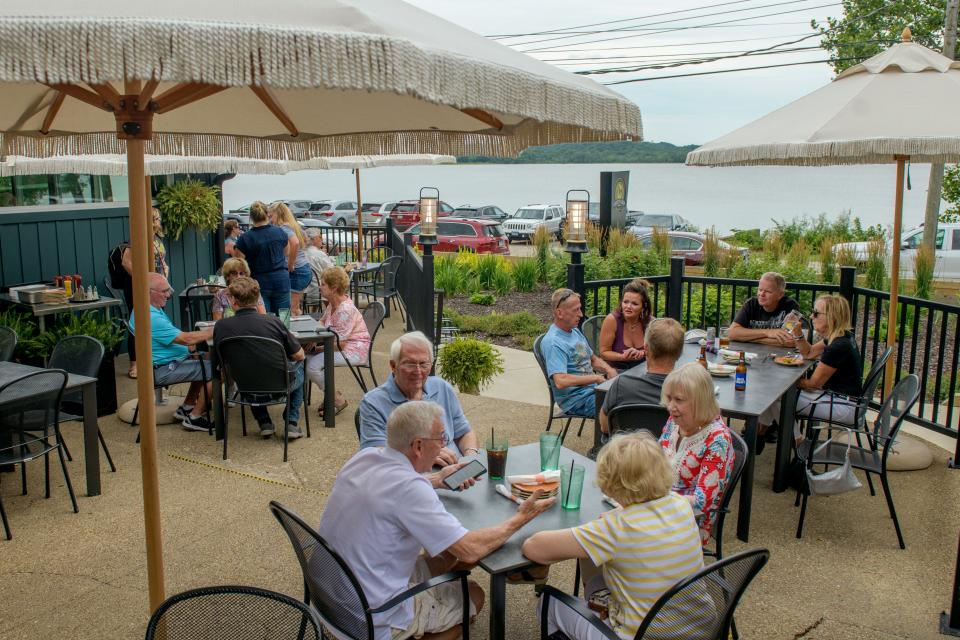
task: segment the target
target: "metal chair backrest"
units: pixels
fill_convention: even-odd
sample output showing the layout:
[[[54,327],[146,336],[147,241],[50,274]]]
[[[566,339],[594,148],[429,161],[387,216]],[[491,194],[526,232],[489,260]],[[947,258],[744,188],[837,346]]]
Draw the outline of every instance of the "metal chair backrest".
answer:
[[[361,439],[361,419],[359,406],[354,415],[354,422],[357,435],[359,442]]]
[[[396,292],[396,280],[399,269],[402,262],[403,258],[399,256],[391,256],[381,264],[378,275],[378,281],[382,273],[382,286],[388,294]]]
[[[669,411],[661,405],[644,403],[633,403],[615,406],[608,416],[611,434],[620,431],[630,431],[640,429],[644,429],[652,433],[654,437],[659,438],[669,417]]]
[[[920,380],[916,374],[910,374],[899,381],[882,404],[875,420],[873,429],[874,437],[884,441],[883,461],[885,465],[891,447],[906,416],[919,397],[920,393]]]
[[[271,338],[256,336],[232,336],[221,340],[215,345],[218,361],[235,383],[239,392],[246,394],[278,394],[287,393],[289,387],[288,360],[285,348],[280,342]]]
[[[555,401],[553,385],[549,375],[548,376],[545,359],[541,350],[541,343],[546,334],[542,334],[536,338],[533,345],[533,352],[542,374],[547,384],[550,398],[551,412]]]
[[[359,582],[345,561],[318,533],[297,515],[276,501],[270,501],[270,510],[288,535],[301,566],[305,588],[305,598],[315,608],[325,625],[329,625],[339,632],[352,638],[373,640],[374,627],[367,599]]]
[[[177,594],[164,601],[151,616],[145,635],[145,640],[244,640],[248,639],[297,640],[319,640],[323,637],[320,620],[309,606],[283,594],[255,587],[227,585],[198,588]]]
[[[596,315],[590,317],[583,322],[580,329],[586,338],[589,345],[594,354],[599,356],[599,338],[602,325],[605,316],[601,315]]]
[[[184,331],[193,331],[195,327],[195,323],[201,321],[208,321],[212,320],[212,305],[213,297],[225,286],[213,284],[205,284],[201,285],[192,285],[185,290],[184,295],[184,304],[186,305],[190,326],[180,328]]]
[[[59,422],[59,409],[68,377],[67,372],[55,369],[48,369],[34,372],[8,382],[0,387],[0,413],[4,418],[0,423],[0,431],[43,431],[46,437],[48,430]],[[0,442],[15,442],[12,438],[0,436]]]
[[[0,326],[0,362],[5,361],[11,361],[15,351],[18,340],[17,333],[10,327],[4,326]]]
[[[661,596],[649,611],[640,626],[634,638],[681,638],[693,640],[713,640],[728,637],[731,620],[740,599],[750,583],[768,561],[770,552],[764,548],[742,552],[711,564],[700,571],[680,581]]]
[[[869,409],[869,404],[873,399],[880,382],[881,382],[887,361],[894,351],[891,347],[887,347],[879,357],[873,364],[864,381],[862,389],[861,400],[858,404],[856,417],[857,425],[861,428],[865,427],[867,409]]]
[[[394,255],[393,251],[390,247],[384,246],[377,246],[375,247],[370,247],[364,251],[368,262],[383,262]]]
[[[733,467],[728,483],[720,499],[710,535],[717,543],[716,552],[718,556],[722,551],[722,541],[724,521],[734,493],[742,476],[745,465],[749,456],[748,447],[744,439],[733,430],[730,431],[734,454]]]
[[[384,318],[386,314],[386,310],[384,304],[379,301],[371,301],[361,313],[371,339],[371,349],[376,335],[383,323]]]
[[[110,276],[108,275],[103,278],[102,285],[112,298],[119,300],[121,303],[121,315],[124,317],[129,317],[131,310],[127,308],[127,304],[122,292],[111,285]]]
[[[105,354],[104,345],[98,340],[90,336],[80,335],[64,337],[55,345],[47,365],[48,369],[60,369],[72,374],[96,378]],[[80,389],[64,394],[63,400],[69,402],[80,402],[82,394]]]

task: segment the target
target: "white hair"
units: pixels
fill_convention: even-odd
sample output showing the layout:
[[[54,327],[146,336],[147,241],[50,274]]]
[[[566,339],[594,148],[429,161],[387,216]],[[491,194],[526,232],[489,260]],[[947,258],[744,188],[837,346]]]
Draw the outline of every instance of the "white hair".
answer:
[[[424,349],[429,352],[431,360],[434,358],[433,344],[422,331],[414,331],[406,333],[395,339],[391,345],[390,352],[390,360],[399,364],[400,355],[403,345],[414,346]]]
[[[400,452],[406,452],[415,439],[431,437],[434,422],[438,420],[443,421],[444,411],[439,404],[427,401],[410,401],[404,403],[392,411],[387,421],[386,430],[387,446]]]

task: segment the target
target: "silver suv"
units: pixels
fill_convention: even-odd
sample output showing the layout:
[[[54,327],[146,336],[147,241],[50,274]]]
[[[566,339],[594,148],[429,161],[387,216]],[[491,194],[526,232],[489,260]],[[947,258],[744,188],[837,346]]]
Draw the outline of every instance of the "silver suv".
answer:
[[[560,205],[531,204],[518,209],[512,217],[504,221],[501,226],[511,242],[522,240],[529,242],[532,236],[541,225],[546,228],[547,232],[553,235],[558,239],[562,239],[564,219],[564,208]]]

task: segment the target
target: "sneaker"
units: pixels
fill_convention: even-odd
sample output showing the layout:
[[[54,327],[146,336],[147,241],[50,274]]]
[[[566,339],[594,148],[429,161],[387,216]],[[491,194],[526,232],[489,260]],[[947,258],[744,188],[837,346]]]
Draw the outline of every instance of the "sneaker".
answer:
[[[259,424],[260,433],[258,434],[262,437],[269,437],[275,434],[275,428],[272,422],[264,422]]]
[[[197,416],[187,415],[183,420],[182,424],[184,429],[190,431],[201,431],[206,432],[210,431],[213,427],[212,423],[204,416]]]
[[[187,419],[190,415],[193,409],[193,405],[188,405],[184,404],[177,408],[173,415],[176,419],[183,420]]]
[[[303,436],[303,432],[302,432],[297,424],[291,423],[287,425],[287,437],[291,440],[300,438]]]

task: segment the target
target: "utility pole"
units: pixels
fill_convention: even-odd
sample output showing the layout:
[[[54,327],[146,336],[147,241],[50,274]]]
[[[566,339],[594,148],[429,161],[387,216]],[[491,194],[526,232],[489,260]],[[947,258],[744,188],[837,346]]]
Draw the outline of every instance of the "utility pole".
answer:
[[[935,239],[939,216],[944,172],[944,165],[940,163],[932,163],[931,167],[928,188],[924,223],[923,246],[929,250],[932,256],[935,249]],[[954,59],[956,50],[959,0],[946,0],[943,47],[942,52],[944,56]]]

